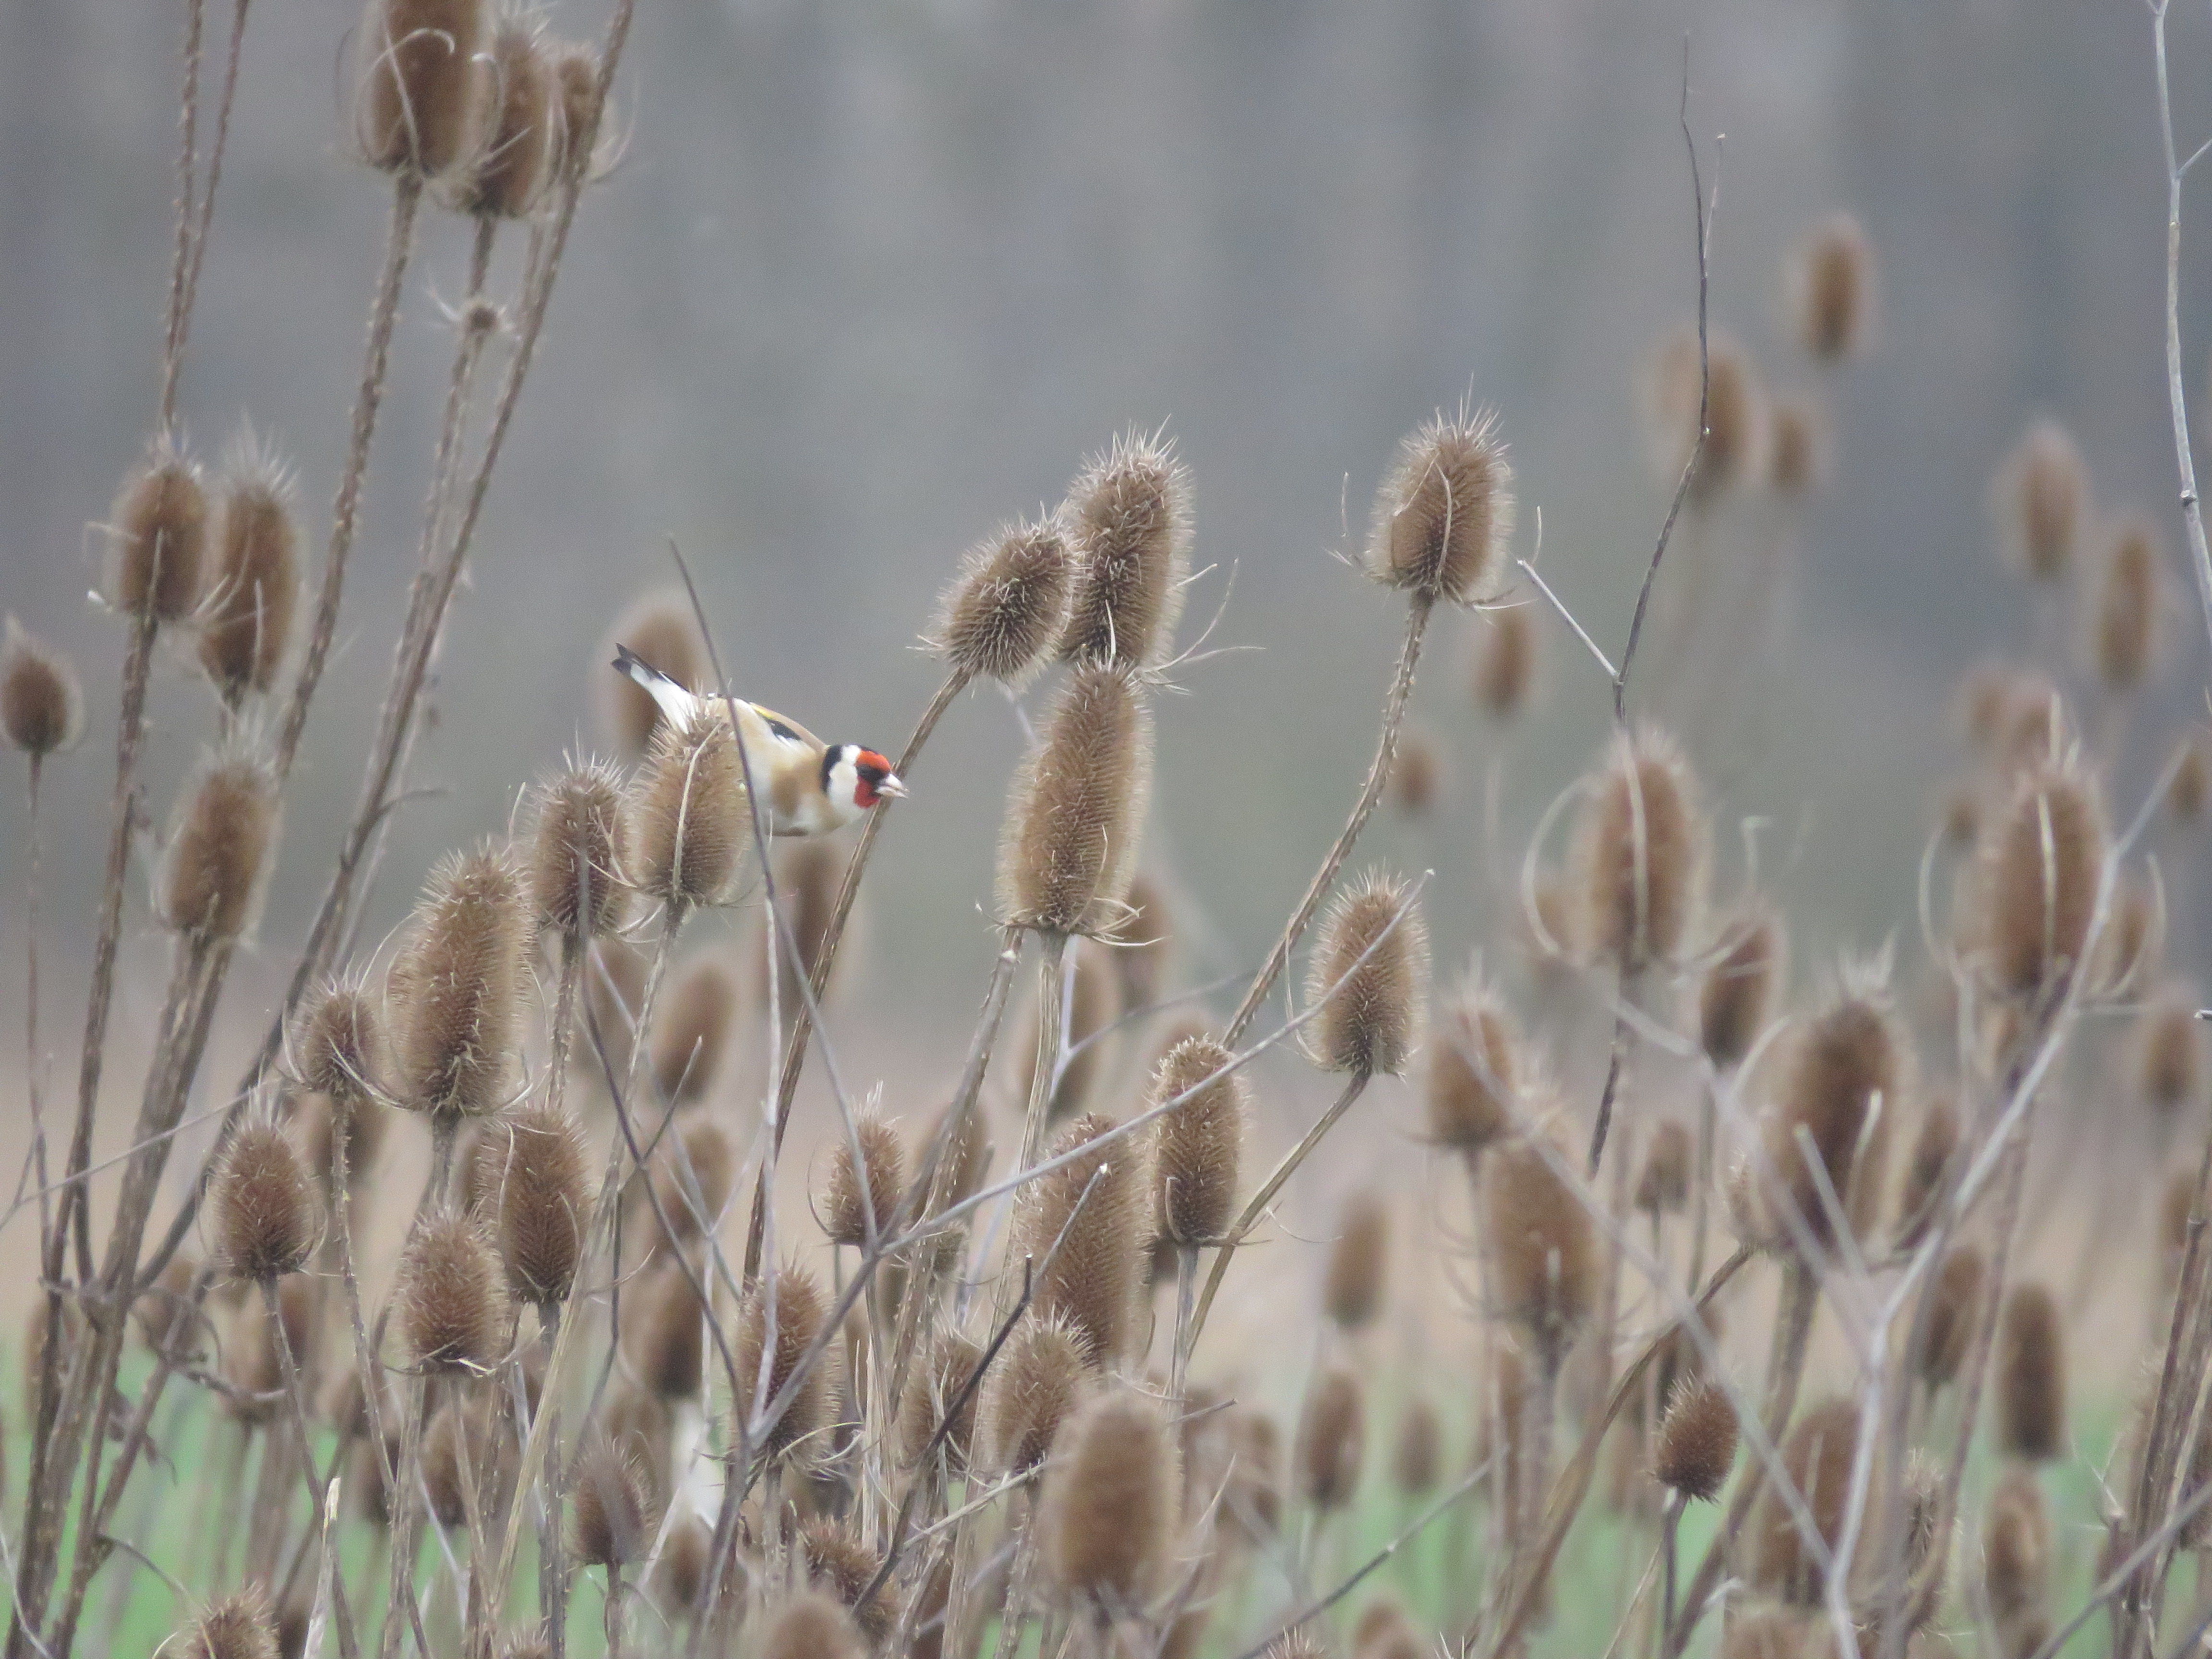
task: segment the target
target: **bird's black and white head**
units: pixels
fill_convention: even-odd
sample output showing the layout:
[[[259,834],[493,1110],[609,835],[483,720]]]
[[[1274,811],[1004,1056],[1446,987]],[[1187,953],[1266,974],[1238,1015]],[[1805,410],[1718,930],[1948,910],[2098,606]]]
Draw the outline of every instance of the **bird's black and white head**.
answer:
[[[876,806],[882,799],[903,798],[908,792],[884,755],[855,744],[843,743],[829,745],[823,753],[822,786],[834,810],[848,821]]]

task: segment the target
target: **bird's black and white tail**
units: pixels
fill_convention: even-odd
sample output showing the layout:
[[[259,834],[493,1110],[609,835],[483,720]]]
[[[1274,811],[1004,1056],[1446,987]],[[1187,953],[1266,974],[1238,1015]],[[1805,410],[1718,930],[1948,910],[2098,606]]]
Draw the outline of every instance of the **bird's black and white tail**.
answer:
[[[618,644],[612,666],[650,694],[667,720],[679,730],[689,726],[699,708],[701,700],[673,678],[650,665],[626,645]]]

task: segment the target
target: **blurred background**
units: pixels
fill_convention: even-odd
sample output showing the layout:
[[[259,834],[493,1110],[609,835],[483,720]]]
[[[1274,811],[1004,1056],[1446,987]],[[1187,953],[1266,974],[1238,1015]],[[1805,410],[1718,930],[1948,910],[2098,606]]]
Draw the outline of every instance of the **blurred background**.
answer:
[[[1771,587],[1747,626],[1655,630],[1638,690],[1683,720],[1716,813],[1723,886],[1741,869],[1740,823],[1759,820],[1760,867],[1791,904],[1800,976],[1890,939],[1917,964],[1916,872],[1960,745],[1954,688],[1985,654],[2029,652],[2075,675],[2074,637],[1997,562],[1988,480],[2032,417],[2063,419],[2087,457],[2100,510],[2143,507],[2168,536],[2169,653],[2133,716],[2114,798],[2130,811],[2203,696],[2204,645],[2182,561],[2162,365],[2163,194],[2146,10],[2132,0],[645,0],[618,89],[621,164],[586,199],[438,671],[437,709],[371,906],[370,941],[395,923],[438,854],[507,826],[520,788],[572,747],[600,745],[601,641],[633,596],[670,582],[669,537],[691,556],[738,687],[830,735],[896,750],[939,677],[915,644],[958,554],[1007,518],[1052,505],[1082,459],[1129,427],[1168,430],[1195,477],[1197,582],[1182,638],[1220,621],[1163,705],[1150,865],[1184,902],[1185,983],[1256,962],[1343,817],[1366,764],[1403,606],[1344,566],[1396,441],[1441,405],[1494,407],[1521,474],[1522,535],[1564,599],[1614,653],[1667,499],[1638,421],[1638,375],[1697,295],[1690,185],[1676,114],[1688,41],[1690,123],[1717,198],[1711,313],[1777,386],[1818,400],[1833,449],[1829,484],[1801,512],[1751,501],[1685,526],[1680,588],[1661,575],[1660,617],[1706,603],[1715,548],[1759,562]],[[57,1053],[72,1053],[96,897],[122,630],[90,605],[98,520],[149,432],[172,226],[178,8],[76,0],[0,10],[0,606],[75,653],[88,688],[91,739],[50,773],[46,927]],[[344,0],[257,8],[181,398],[193,448],[210,459],[248,421],[296,463],[312,546],[325,534],[388,193],[343,143]],[[313,715],[257,958],[237,976],[211,1076],[229,1077],[282,984],[354,799],[414,555],[467,230],[439,215],[410,280],[337,659]],[[866,1082],[951,1066],[988,967],[993,846],[1021,717],[987,689],[945,720],[870,872],[866,958],[837,1012]],[[1377,823],[1361,858],[1428,868],[1440,970],[1511,950],[1502,899],[1534,823],[1605,738],[1605,683],[1548,611],[1533,706],[1510,726],[1481,717],[1470,688],[1488,623],[1455,615],[1432,637],[1414,714],[1446,763],[1437,811]],[[1818,374],[1791,341],[1781,303],[1789,249],[1832,209],[1858,214],[1881,257],[1880,325],[1863,359]],[[149,797],[161,813],[213,722],[213,701],[180,654],[160,669]],[[2209,131],[2202,9],[2176,14],[2178,119],[2185,150]],[[21,975],[22,817],[12,794],[0,840],[0,986]],[[2211,207],[2185,239],[2185,360],[2203,392]],[[159,981],[138,879],[119,1030],[149,1018]],[[604,9],[563,4],[556,31],[596,37]],[[2203,961],[2201,924],[2184,908],[2172,955]]]

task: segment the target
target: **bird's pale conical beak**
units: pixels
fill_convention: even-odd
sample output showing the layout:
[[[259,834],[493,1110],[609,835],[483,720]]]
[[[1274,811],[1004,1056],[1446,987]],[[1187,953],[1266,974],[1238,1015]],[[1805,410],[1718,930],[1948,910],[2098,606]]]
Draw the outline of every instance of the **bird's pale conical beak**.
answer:
[[[875,787],[879,795],[893,799],[904,799],[908,793],[907,787],[894,775],[888,775]]]

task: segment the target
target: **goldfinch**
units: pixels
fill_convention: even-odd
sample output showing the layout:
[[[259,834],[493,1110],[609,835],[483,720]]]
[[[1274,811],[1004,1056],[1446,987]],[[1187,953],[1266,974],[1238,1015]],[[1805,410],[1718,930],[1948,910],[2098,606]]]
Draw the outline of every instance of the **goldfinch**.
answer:
[[[734,705],[754,793],[769,809],[763,826],[775,836],[811,836],[830,833],[856,820],[885,798],[898,799],[908,793],[885,756],[851,742],[827,745],[794,721],[744,699],[699,696],[647,663],[626,646],[618,645],[613,667],[647,691],[674,727],[683,731],[701,717],[726,721],[728,707]]]

